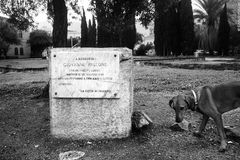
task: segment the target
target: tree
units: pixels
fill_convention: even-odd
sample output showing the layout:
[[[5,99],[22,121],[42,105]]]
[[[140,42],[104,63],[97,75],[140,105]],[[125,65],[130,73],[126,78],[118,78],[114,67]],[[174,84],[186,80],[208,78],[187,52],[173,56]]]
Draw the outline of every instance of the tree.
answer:
[[[164,49],[165,44],[164,43],[163,36],[164,38],[164,33],[163,31],[165,27],[165,22],[164,24],[165,18],[165,17],[162,11],[165,9],[166,3],[168,1],[156,1],[155,4],[155,11],[154,28],[154,43],[155,47],[156,55],[160,56],[163,55]]]
[[[218,34],[218,43],[219,51],[220,55],[226,55],[224,56],[228,55],[229,43],[230,30],[230,26],[228,20],[227,9],[227,5],[225,4],[222,13],[221,11],[220,20]]]
[[[53,19],[53,46],[56,47],[65,47],[67,44],[67,28],[68,26],[67,11],[69,7],[71,9],[76,13],[80,15],[81,14],[80,9],[80,8],[78,5],[78,0],[48,0],[47,6],[48,10],[49,19]],[[68,8],[66,7],[68,6]]]
[[[8,50],[10,44],[19,44],[20,42],[20,41],[18,37],[17,30],[13,27],[14,26],[6,22],[2,21],[0,21],[0,50],[2,55],[3,53],[6,58],[6,54]]]
[[[194,50],[194,41],[195,37],[194,32],[194,23],[193,12],[192,7],[191,0],[181,0],[179,7],[180,21],[181,39],[181,48],[184,55],[192,55]]]
[[[238,27],[236,24],[235,26],[231,26],[230,33],[230,37],[229,42],[230,40],[230,45],[233,47],[239,46],[240,44],[240,31],[238,31]]]
[[[130,18],[129,16],[129,21],[130,21],[128,25],[127,25],[125,29],[123,29],[122,35],[123,33],[122,39],[123,39],[121,43],[123,45],[121,46],[127,47],[131,49],[133,49],[135,45],[137,36],[136,33],[135,18],[135,14],[132,14]]]
[[[52,19],[53,23],[53,46],[56,47],[62,47],[66,46],[67,38],[67,29],[68,25],[67,16],[67,7],[72,9],[78,14],[80,14],[80,8],[78,5],[78,0],[40,0],[36,1],[30,0],[1,0],[0,3],[0,8],[1,12],[2,12],[10,17],[9,21],[22,30],[26,30],[30,27],[34,27],[34,20],[33,22],[34,17],[38,14],[39,10],[42,6],[46,8],[47,8],[49,17],[49,19]]]
[[[163,52],[164,53],[163,56],[168,56],[172,54],[177,56],[181,54],[182,52],[181,43],[182,45],[182,35],[180,18],[179,3],[171,2],[173,3],[169,6],[165,16],[166,26],[165,25],[164,36],[165,36],[164,40],[166,45],[165,48],[165,53]]]
[[[81,47],[87,47],[88,41],[88,30],[86,18],[85,14],[85,10],[83,8],[83,14],[81,18]]]
[[[142,2],[148,2],[148,0],[144,0],[136,1],[128,0],[124,1],[120,0],[115,0],[111,1],[107,0],[91,0],[92,9],[94,12],[97,18],[98,28],[98,46],[101,47],[108,47],[113,46],[117,47],[121,46],[126,46],[132,49],[136,41],[135,15],[137,15],[140,8],[144,6],[147,4]],[[144,18],[145,13],[139,16]]]
[[[159,56],[168,56],[172,53],[175,55],[180,55],[181,51],[180,45],[181,35],[180,25],[179,12],[179,3],[173,0],[169,1],[155,1],[155,15],[154,26],[154,30],[155,42],[154,40],[156,54]]]
[[[52,45],[52,38],[46,31],[42,30],[35,30],[30,33],[30,36],[28,42],[31,46],[31,57],[39,57],[43,56],[41,54],[44,49],[49,46]]]
[[[87,40],[88,44],[88,47],[96,47],[96,25],[95,20],[93,15],[92,20],[93,21],[89,20],[88,27],[88,42]]]
[[[113,41],[113,35],[112,37],[113,31],[111,34],[111,29],[107,26],[111,26],[110,21],[111,21],[110,17],[111,18],[109,14],[111,14],[111,12],[109,12],[110,8],[110,4],[108,1],[104,0],[91,0],[92,11],[95,13],[97,22],[98,23],[97,30],[97,46],[100,47],[107,47],[114,46]]]
[[[209,51],[211,55],[216,48],[217,38],[217,29],[218,19],[222,10],[224,3],[225,5],[226,0],[196,0],[196,5],[198,8],[194,10],[194,18],[196,18],[200,19],[205,22],[206,27],[206,31],[202,32],[205,33],[201,36],[202,46],[198,46],[201,48]]]
[[[53,35],[52,33],[53,39],[53,47],[65,47],[67,43],[67,29],[68,25],[67,14],[67,8],[65,2],[65,0],[52,0],[54,18],[53,25]]]
[[[8,20],[8,22],[12,23],[16,27],[21,30],[27,30],[29,27],[34,25],[34,21],[33,19],[38,13],[38,8],[41,6],[45,6],[46,8],[46,0],[40,0],[36,1],[30,0],[1,0],[0,3],[0,8],[1,12],[2,12],[10,17]]]
[[[87,31],[88,29],[87,42],[87,46],[90,47],[92,46],[92,23],[90,19],[89,18],[88,26]]]
[[[97,34],[96,27],[96,23],[95,18],[96,17],[92,16],[92,23],[93,21],[92,28],[92,42],[93,46],[91,47],[96,47],[96,40],[97,36],[95,35]]]

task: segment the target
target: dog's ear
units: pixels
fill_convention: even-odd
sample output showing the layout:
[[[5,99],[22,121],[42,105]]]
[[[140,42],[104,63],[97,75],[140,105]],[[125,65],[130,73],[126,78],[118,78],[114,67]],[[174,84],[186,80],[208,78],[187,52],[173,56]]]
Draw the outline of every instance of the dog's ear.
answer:
[[[169,105],[172,109],[173,107],[173,97],[170,101],[169,99]]]

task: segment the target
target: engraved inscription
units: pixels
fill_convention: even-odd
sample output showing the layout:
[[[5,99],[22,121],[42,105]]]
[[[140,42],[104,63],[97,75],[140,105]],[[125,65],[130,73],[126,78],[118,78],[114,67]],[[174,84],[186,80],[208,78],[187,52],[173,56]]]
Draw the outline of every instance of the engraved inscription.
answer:
[[[52,54],[58,55],[54,58],[51,58],[51,71],[52,89],[59,94],[55,95],[55,97],[76,98],[117,98],[116,94],[119,90],[119,53],[115,51],[99,51],[94,53],[90,53],[86,51],[80,52],[66,52],[54,53],[54,49]]]

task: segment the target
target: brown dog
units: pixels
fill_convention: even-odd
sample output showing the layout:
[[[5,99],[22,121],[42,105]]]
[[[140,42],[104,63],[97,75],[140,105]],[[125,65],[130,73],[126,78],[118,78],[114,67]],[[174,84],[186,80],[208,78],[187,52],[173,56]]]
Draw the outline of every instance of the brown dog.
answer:
[[[199,94],[192,90],[184,95],[179,95],[172,98],[169,102],[169,106],[175,110],[176,116],[176,122],[182,122],[183,118],[184,110],[189,109],[199,112],[203,115],[203,118],[199,128],[199,131],[194,134],[196,136],[200,136],[203,131],[204,130],[210,116],[215,121],[221,141],[220,150],[222,152],[226,150],[227,146],[226,136],[224,130],[222,119],[222,113],[235,109],[240,106],[240,81],[236,81],[213,86],[206,86],[200,89]]]

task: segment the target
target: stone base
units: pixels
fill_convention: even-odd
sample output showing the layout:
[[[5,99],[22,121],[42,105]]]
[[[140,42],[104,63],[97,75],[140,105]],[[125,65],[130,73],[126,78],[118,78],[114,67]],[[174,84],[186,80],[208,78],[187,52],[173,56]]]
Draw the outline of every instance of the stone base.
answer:
[[[121,138],[129,136],[131,129],[131,119],[133,107],[133,92],[132,63],[131,50],[127,49],[119,48],[89,48],[79,49],[74,48],[74,52],[79,52],[81,55],[81,51],[98,52],[98,50],[109,52],[113,51],[117,51],[121,52],[120,63],[119,79],[120,89],[118,93],[118,98],[61,98],[54,96],[54,91],[52,91],[52,83],[50,80],[50,104],[51,126],[51,133],[54,137],[59,138],[69,138],[77,140],[80,139],[94,139],[117,138]],[[53,53],[57,56],[57,51],[62,49],[59,49]],[[68,49],[63,49],[64,50],[68,53]],[[51,63],[51,57],[50,60]]]
[[[227,136],[229,137],[238,138],[240,141],[240,127],[226,126],[224,126],[224,130],[225,130]]]

